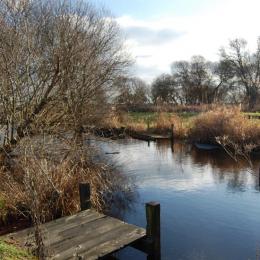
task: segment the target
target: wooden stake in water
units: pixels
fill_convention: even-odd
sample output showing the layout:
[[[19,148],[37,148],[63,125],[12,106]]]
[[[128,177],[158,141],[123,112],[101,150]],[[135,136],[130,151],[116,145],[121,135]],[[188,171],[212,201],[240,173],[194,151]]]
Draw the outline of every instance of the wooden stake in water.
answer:
[[[146,233],[148,238],[151,242],[150,246],[151,250],[147,258],[147,259],[160,260],[161,258],[161,253],[160,232],[160,204],[157,202],[148,202],[150,203],[146,203],[146,218],[147,222]]]
[[[172,124],[171,127],[171,140],[173,144],[174,141],[174,124]]]
[[[80,183],[79,186],[80,202],[81,211],[86,210],[90,208],[91,208],[91,204],[90,197],[91,194],[90,185],[89,183]]]
[[[259,168],[259,177],[258,175],[259,182],[258,183],[260,187],[260,166]]]

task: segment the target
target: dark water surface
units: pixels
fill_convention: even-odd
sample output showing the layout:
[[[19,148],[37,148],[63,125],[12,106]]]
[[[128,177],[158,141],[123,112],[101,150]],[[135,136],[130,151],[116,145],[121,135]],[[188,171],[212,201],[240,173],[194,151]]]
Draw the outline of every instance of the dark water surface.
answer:
[[[175,143],[173,153],[169,142],[155,143],[150,143],[150,147],[146,142],[131,140],[122,140],[106,143],[102,145],[105,152],[121,152],[117,155],[108,155],[121,165],[123,170],[128,176],[133,177],[134,181],[137,186],[137,199],[132,209],[124,213],[123,219],[130,223],[145,227],[145,202],[153,200],[160,202],[161,206],[161,227],[162,259],[260,259],[260,198],[258,174],[259,160],[255,159],[253,163],[253,169],[245,162],[235,162],[222,152],[201,152],[189,145],[181,143]],[[146,259],[145,255],[133,249],[125,249],[117,255],[121,259]]]

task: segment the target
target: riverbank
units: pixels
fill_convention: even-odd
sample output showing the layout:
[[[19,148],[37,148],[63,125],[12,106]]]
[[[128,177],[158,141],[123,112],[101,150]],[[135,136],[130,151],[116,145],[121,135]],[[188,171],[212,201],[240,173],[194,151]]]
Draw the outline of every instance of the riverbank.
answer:
[[[127,211],[124,215],[124,221],[141,226],[145,226],[145,215],[143,211],[143,202],[152,199],[161,203],[162,211],[161,220],[163,224],[161,228],[162,242],[162,259],[214,259],[218,258],[225,259],[253,259],[258,248],[260,220],[257,216],[260,214],[258,177],[259,159],[252,159],[253,167],[245,160],[236,161],[220,150],[209,151],[202,151],[185,142],[176,141],[173,145],[167,139],[149,143],[132,139],[114,141],[104,140],[99,143],[108,154],[114,151],[120,152],[116,155],[106,155],[112,160],[116,161],[121,165],[125,174],[135,179],[137,184],[138,199],[135,203],[132,211]],[[135,259],[142,260],[144,256],[131,249],[126,249],[117,258],[127,260]],[[226,243],[226,237],[230,243]]]
[[[25,249],[23,248],[21,248],[17,245],[13,243],[15,242],[10,241],[6,241],[0,240],[0,259],[7,260],[36,260],[36,258]]]
[[[109,121],[108,130],[111,125],[113,128],[122,129],[121,137],[128,135],[134,138],[145,140],[157,140],[153,137],[159,136],[161,138],[171,138],[185,140],[191,143],[200,143],[218,145],[235,153],[241,154],[248,154],[252,152],[257,153],[260,149],[260,120],[257,119],[258,113],[251,114],[242,113],[239,108],[216,107],[214,110],[199,113],[197,112],[190,112],[168,113],[164,112],[156,113],[147,112],[141,113],[136,112],[126,113],[122,113],[117,116],[114,115]]]
[[[48,136],[40,137],[39,136],[29,139],[25,139],[21,142],[8,154],[2,153],[0,179],[1,183],[0,190],[0,234],[3,235],[35,224],[34,217],[39,217],[40,223],[46,222],[60,217],[70,215],[78,212],[80,208],[79,201],[78,182],[86,182],[90,183],[92,189],[91,200],[93,207],[100,212],[109,212],[112,206],[116,208],[122,207],[126,208],[131,205],[131,201],[133,197],[131,182],[126,176],[122,175],[115,164],[113,166],[110,161],[105,160],[104,156],[98,148],[85,142],[88,136],[82,136],[83,140],[82,144],[75,143],[74,140],[66,136],[66,138],[60,138],[53,136]]]

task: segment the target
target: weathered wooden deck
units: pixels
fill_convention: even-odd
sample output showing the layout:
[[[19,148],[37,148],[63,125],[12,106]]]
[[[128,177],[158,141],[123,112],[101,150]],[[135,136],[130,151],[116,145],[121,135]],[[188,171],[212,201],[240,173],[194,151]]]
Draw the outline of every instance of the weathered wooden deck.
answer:
[[[47,223],[42,226],[43,236],[47,259],[77,259],[77,257],[81,259],[97,259],[112,253],[124,247],[145,237],[146,235],[146,230],[136,226],[125,223],[117,219],[98,213],[91,209],[89,209],[72,216],[64,217],[54,221]],[[6,238],[9,239],[14,240],[23,246],[30,247],[32,250],[35,246],[34,233],[33,227],[25,230],[7,235]]]
[[[146,229],[129,224],[122,221],[97,212],[90,208],[90,188],[88,184],[80,184],[80,201],[82,211],[72,216],[65,217],[43,224],[41,227],[46,259],[97,259],[108,256],[117,251],[127,246],[131,246],[148,254],[148,259],[160,259],[160,204],[153,202],[146,204],[146,213],[147,225]],[[4,237],[4,240],[9,240],[14,241],[22,246],[34,250],[36,247],[34,232],[34,228],[29,228],[24,230],[9,234]]]

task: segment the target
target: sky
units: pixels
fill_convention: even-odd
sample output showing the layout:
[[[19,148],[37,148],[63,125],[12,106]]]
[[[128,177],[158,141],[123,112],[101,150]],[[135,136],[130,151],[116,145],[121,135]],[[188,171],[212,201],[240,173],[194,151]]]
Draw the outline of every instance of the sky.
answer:
[[[121,28],[126,48],[135,62],[131,74],[137,76],[149,83],[156,77],[162,73],[170,73],[171,64],[175,61],[180,60],[188,60],[194,55],[203,55],[206,59],[214,61],[218,60],[220,47],[227,47],[230,40],[237,38],[245,38],[248,43],[248,47],[251,51],[255,50],[257,38],[260,34],[260,0],[93,0],[95,4],[104,6],[106,9],[110,10]]]

